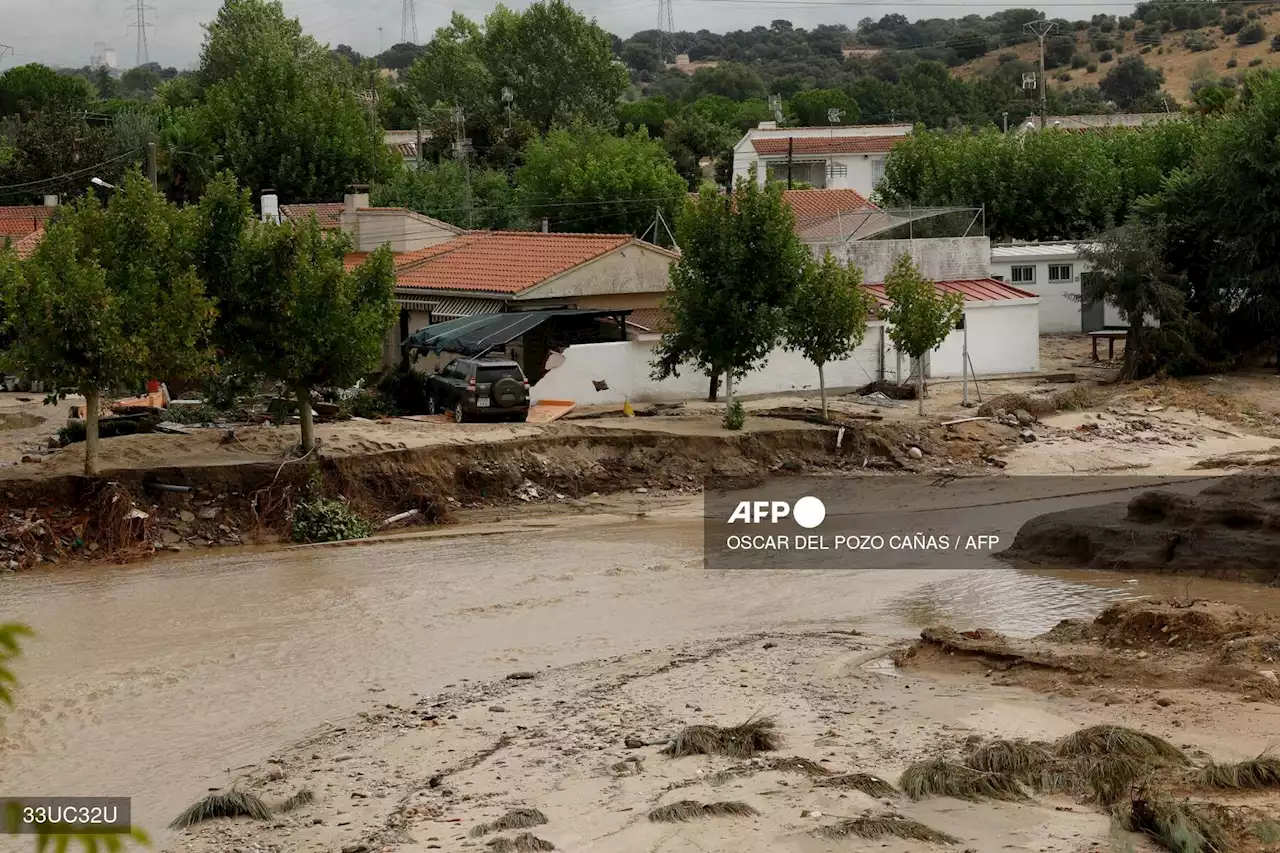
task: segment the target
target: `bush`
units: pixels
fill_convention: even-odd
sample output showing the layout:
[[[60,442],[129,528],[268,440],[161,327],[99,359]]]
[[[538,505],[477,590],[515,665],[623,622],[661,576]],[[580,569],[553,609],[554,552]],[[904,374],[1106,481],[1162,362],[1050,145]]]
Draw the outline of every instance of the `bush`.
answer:
[[[1136,41],[1147,44],[1159,44],[1163,38],[1163,32],[1160,27],[1150,26],[1144,26],[1135,36]]]
[[[1099,61],[1104,64],[1110,62],[1114,59],[1112,52],[1107,51],[1100,54]]]
[[[1157,55],[1163,55],[1165,51],[1163,47],[1157,49]]]
[[[1256,57],[1251,59],[1249,63],[1249,67],[1255,67],[1260,65],[1263,63],[1263,59],[1260,57]]]
[[[1071,60],[1071,67],[1074,69],[1079,69],[1085,67],[1088,63],[1088,58],[1085,54],[1077,52],[1073,56]]]
[[[1245,26],[1247,22],[1243,16],[1239,15],[1229,15],[1223,22],[1221,26],[1223,33],[1229,35],[1235,34],[1241,31]]]
[[[1214,45],[1212,38],[1202,31],[1196,31],[1186,35],[1183,41],[1184,45],[1192,52],[1201,52],[1211,49]]]
[[[725,414],[723,423],[726,429],[733,431],[741,430],[745,424],[746,416],[745,408],[740,401],[735,400],[727,408]]]
[[[313,472],[304,497],[291,509],[289,516],[292,540],[300,543],[340,541],[369,537],[374,529],[368,522],[353,512],[345,501],[323,497],[322,485],[318,472]]]
[[[1259,21],[1254,21],[1249,23],[1240,30],[1236,39],[1238,45],[1248,45],[1262,42],[1266,37],[1266,31],[1264,26]]]
[[[126,435],[153,432],[158,419],[150,415],[137,418],[108,418],[99,420],[99,438],[103,439]],[[86,427],[84,420],[76,420],[59,429],[57,434],[63,446],[85,441]]]
[[[361,389],[356,394],[340,403],[340,413],[352,417],[358,417],[374,420],[395,414],[398,408],[393,398],[382,390]]]
[[[382,376],[376,384],[376,388],[389,402],[391,409],[388,413],[415,415],[427,413],[427,402],[428,396],[427,383],[428,377],[411,369],[397,369]]]
[[[1226,64],[1226,68],[1230,69],[1237,67],[1238,63],[1237,59],[1234,57],[1232,57],[1227,60]]]
[[[203,403],[197,406],[170,406],[163,412],[163,420],[174,424],[205,424],[218,422],[228,419],[226,411],[208,403]]]
[[[1280,51],[1280,34],[1272,36],[1270,47],[1271,51]]]
[[[1108,35],[1098,35],[1092,39],[1092,50],[1097,51],[1109,50],[1114,47],[1115,41]]]
[[[1071,73],[1065,71],[1060,73],[1056,77],[1057,80],[1064,83],[1072,81]]]
[[[1093,74],[1097,72],[1098,68],[1098,64],[1095,62],[1090,62],[1086,68],[1087,73]]]
[[[1001,53],[998,57],[998,63],[1001,65],[1018,60],[1017,54],[1013,53]]]
[[[1135,27],[1135,19],[1131,17],[1125,16],[1118,19],[1118,26],[1121,31],[1132,31]]]

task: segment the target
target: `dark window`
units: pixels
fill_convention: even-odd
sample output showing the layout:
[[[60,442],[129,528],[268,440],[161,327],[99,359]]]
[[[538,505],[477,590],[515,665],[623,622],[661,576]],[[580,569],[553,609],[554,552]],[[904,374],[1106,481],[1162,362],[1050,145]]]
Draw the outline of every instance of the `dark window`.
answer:
[[[503,378],[510,377],[520,380],[521,378],[519,367],[514,366],[507,367],[485,367],[477,369],[477,382],[490,384],[498,381]]]

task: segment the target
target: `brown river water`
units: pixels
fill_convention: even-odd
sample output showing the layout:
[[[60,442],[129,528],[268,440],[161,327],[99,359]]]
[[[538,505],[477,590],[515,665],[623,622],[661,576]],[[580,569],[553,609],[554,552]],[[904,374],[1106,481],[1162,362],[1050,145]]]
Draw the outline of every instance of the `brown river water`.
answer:
[[[21,620],[37,631],[19,665],[17,704],[0,731],[0,789],[7,795],[131,795],[134,823],[157,833],[182,807],[228,779],[227,771],[265,758],[325,721],[342,719],[379,702],[402,703],[458,683],[751,631],[845,626],[880,634],[908,636],[926,625],[989,626],[1019,636],[1041,632],[1065,617],[1091,617],[1110,601],[1137,594],[1188,593],[1280,609],[1280,591],[1198,580],[1146,578],[1135,584],[1123,575],[1077,571],[1019,572],[992,560],[989,568],[963,571],[706,571],[701,567],[702,528],[693,505],[631,517],[565,518],[451,532],[445,537],[388,539],[351,546],[173,556],[127,567],[70,567],[0,578],[0,621]],[[957,510],[979,523],[1011,531],[1033,516],[1071,502],[1042,500]]]

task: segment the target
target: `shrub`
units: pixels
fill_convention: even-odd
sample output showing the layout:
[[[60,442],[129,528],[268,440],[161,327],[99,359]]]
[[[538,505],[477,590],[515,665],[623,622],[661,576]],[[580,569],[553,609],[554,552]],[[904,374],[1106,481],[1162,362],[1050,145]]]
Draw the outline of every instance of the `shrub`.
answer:
[[[1229,35],[1235,34],[1242,30],[1246,24],[1246,19],[1240,15],[1229,15],[1223,22],[1221,26],[1223,33]]]
[[[1266,37],[1266,31],[1264,26],[1259,21],[1254,21],[1249,23],[1238,32],[1236,40],[1238,45],[1248,45],[1262,42]]]
[[[384,391],[380,390],[361,389],[354,395],[340,403],[340,413],[353,417],[357,417],[369,419],[379,419],[396,413],[397,407],[394,399]]]
[[[1115,43],[1113,39],[1108,35],[1102,35],[1100,34],[1092,39],[1092,47],[1094,51],[1100,51],[1112,49]]]
[[[1271,51],[1280,51],[1280,34],[1272,36],[1270,47]]]
[[[1157,55],[1163,55],[1165,51],[1163,47],[1157,49]]]
[[[1114,57],[1111,51],[1106,51],[1101,53],[1099,57],[1099,61],[1104,64],[1112,61]]]
[[[1212,38],[1202,31],[1195,31],[1184,36],[1183,44],[1192,52],[1200,52],[1208,50],[1212,48],[1214,44]]]
[[[1263,63],[1263,59],[1260,57],[1256,57],[1251,59],[1249,63],[1249,67],[1255,67],[1260,65]]]
[[[1251,21],[1257,20],[1259,16],[1258,15],[1257,11],[1251,10],[1246,13],[1246,18]]]
[[[322,484],[318,472],[313,471],[304,497],[294,505],[289,515],[292,540],[301,543],[339,541],[369,537],[374,529],[368,522],[353,512],[345,501],[323,497]]]
[[[103,439],[126,435],[153,432],[158,419],[149,415],[138,418],[107,418],[99,420],[99,438]],[[57,433],[63,446],[84,441],[87,432],[84,420],[76,420],[59,429]]]
[[[1057,75],[1056,78],[1059,82],[1070,82],[1072,78],[1069,72],[1064,71]]]
[[[1001,53],[998,57],[998,63],[1002,65],[1011,62],[1016,61],[1018,58],[1017,54],[1013,53]]]
[[[408,415],[426,414],[428,395],[427,384],[428,376],[415,371],[398,368],[382,376],[374,387],[388,400],[393,412]]]
[[[163,420],[174,424],[206,424],[225,420],[227,415],[226,411],[208,403],[203,403],[197,406],[170,406],[163,412]]]
[[[1085,67],[1088,63],[1088,58],[1084,53],[1076,52],[1071,59],[1071,67],[1074,69],[1079,69]]]
[[[1118,26],[1121,31],[1132,31],[1135,27],[1135,19],[1131,17],[1125,16],[1118,19]]]
[[[1135,39],[1139,42],[1147,44],[1158,44],[1162,41],[1163,35],[1162,29],[1158,27],[1148,25],[1144,27],[1135,35]]]
[[[1090,62],[1086,68],[1087,73],[1093,74],[1097,72],[1098,68],[1098,64],[1095,62]]]
[[[1230,57],[1226,62],[1226,68],[1230,69],[1237,67],[1238,63],[1237,59],[1234,57]]]
[[[724,425],[726,429],[733,431],[741,430],[745,424],[746,414],[743,404],[736,399],[732,404],[727,407],[724,418]]]

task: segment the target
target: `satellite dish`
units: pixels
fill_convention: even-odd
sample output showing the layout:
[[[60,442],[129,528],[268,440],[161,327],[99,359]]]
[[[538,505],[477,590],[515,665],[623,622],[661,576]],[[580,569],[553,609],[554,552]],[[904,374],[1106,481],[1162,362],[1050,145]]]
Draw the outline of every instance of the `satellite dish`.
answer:
[[[775,113],[780,111],[782,107],[782,100],[780,95],[774,94],[769,97],[769,109]]]
[[[844,111],[838,108],[830,108],[827,112],[827,118],[829,123],[836,124],[840,122],[844,113]]]
[[[508,87],[502,87],[501,94],[501,98],[503,102],[509,104],[513,102],[514,96],[512,90]]]

